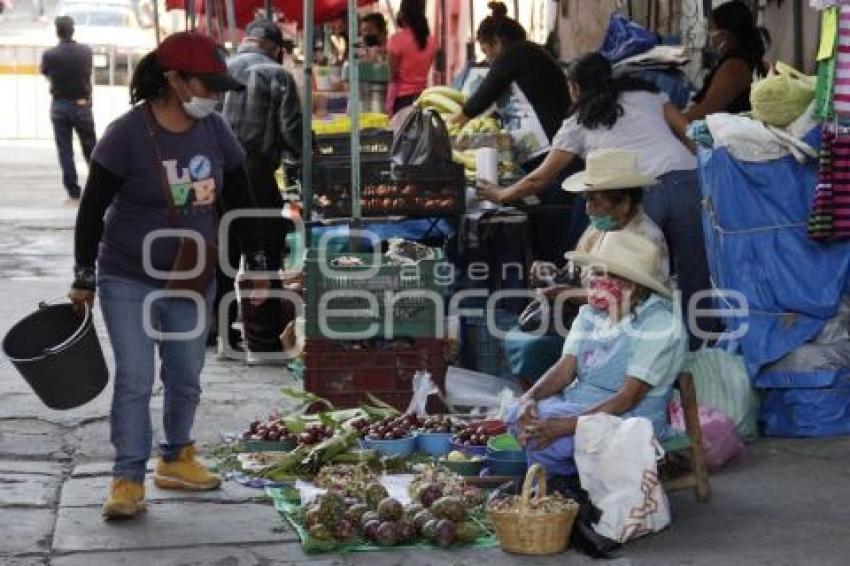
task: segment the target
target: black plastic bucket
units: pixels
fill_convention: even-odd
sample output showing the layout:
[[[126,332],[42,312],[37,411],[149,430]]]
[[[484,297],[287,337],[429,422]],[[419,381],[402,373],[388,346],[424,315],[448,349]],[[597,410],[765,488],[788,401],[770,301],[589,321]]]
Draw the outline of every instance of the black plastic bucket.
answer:
[[[2,342],[3,351],[36,393],[49,408],[60,410],[78,407],[94,399],[104,388],[108,381],[108,371],[94,326],[91,310],[87,309],[83,316],[74,312],[71,304],[48,305],[41,302],[38,310],[20,321],[8,331]]]

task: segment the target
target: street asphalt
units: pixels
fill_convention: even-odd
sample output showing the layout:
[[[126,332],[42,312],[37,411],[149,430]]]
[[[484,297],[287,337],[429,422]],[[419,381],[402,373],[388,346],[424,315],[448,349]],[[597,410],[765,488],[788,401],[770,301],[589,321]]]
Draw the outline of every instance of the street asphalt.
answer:
[[[7,359],[0,358],[0,565],[49,564],[66,566],[214,564],[218,565],[367,564],[371,565],[514,564],[584,564],[592,561],[574,551],[550,558],[519,558],[497,550],[404,551],[339,555],[304,555],[295,537],[260,492],[228,482],[221,491],[194,495],[163,492],[148,485],[149,511],[139,521],[105,524],[100,518],[100,507],[109,479],[111,448],[108,431],[109,386],[94,402],[75,410],[58,412],[43,406]],[[712,502],[699,505],[691,492],[670,494],[673,525],[659,534],[628,544],[613,564],[764,565],[846,565],[850,554],[850,470],[849,439],[815,440],[764,439],[750,446],[744,459],[711,477]],[[76,209],[64,204],[55,149],[49,141],[0,141],[0,322],[0,334],[37,307],[37,302],[65,295],[72,267],[72,230]],[[300,384],[281,368],[249,368],[237,362],[219,362],[211,351],[203,375],[204,392],[194,431],[201,446],[218,440],[222,431],[239,431],[251,420],[285,404],[279,389]],[[160,418],[161,390],[158,386],[152,405],[155,425]],[[97,325],[108,358],[108,344],[98,312]]]

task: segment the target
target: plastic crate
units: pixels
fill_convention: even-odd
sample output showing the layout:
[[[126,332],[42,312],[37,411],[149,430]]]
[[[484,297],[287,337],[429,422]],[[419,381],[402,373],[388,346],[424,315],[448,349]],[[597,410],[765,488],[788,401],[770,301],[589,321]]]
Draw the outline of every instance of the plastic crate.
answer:
[[[402,410],[406,408],[412,395],[412,381],[416,371],[425,370],[431,373],[434,383],[443,390],[448,363],[449,347],[447,340],[425,338],[412,340],[346,342],[307,339],[304,350],[305,376],[304,387],[307,391],[328,399],[340,408],[355,406],[365,401],[367,392]]]
[[[362,333],[376,326],[375,337],[387,338],[404,337],[435,337],[438,333],[443,304],[429,293],[436,293],[442,299],[442,290],[437,281],[440,265],[444,261],[442,251],[435,248],[434,258],[423,260],[414,265],[401,266],[387,264],[382,255],[358,253],[327,253],[324,260],[314,248],[308,254],[306,264],[306,335],[307,339],[324,337],[320,320],[327,324],[329,330],[342,334]],[[368,291],[377,303],[377,310],[367,297],[339,295],[329,299],[327,306],[332,312],[320,313],[320,302],[327,292]],[[364,266],[332,267],[334,259],[344,257],[359,257],[364,262]],[[334,273],[323,273],[322,261],[332,269]],[[390,294],[400,292],[411,293],[412,296],[394,297]],[[377,266],[377,273],[367,274],[372,265]]]
[[[493,335],[488,331],[486,317],[461,317],[461,360],[464,368],[502,378],[513,378],[505,351],[504,340]],[[517,316],[498,308],[494,313],[495,322],[497,327],[504,332],[517,323]]]
[[[350,158],[351,148],[351,136],[349,132],[339,134],[323,134],[315,136],[315,153],[317,159],[332,157],[345,160]],[[393,130],[373,129],[360,131],[360,156],[381,156],[388,158],[393,141]]]
[[[364,217],[406,216],[413,217],[433,217],[462,215],[466,208],[466,183],[462,167],[453,164],[444,168],[427,172],[421,170],[401,170],[390,172],[389,162],[364,160],[361,164],[361,212]],[[313,176],[313,202],[315,211],[324,218],[351,217],[351,167],[348,161],[326,161],[315,164]]]

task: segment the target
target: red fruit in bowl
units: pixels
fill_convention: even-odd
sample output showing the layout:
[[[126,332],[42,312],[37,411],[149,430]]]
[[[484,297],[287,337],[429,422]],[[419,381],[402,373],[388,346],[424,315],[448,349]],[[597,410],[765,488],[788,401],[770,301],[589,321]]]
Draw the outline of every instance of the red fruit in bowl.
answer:
[[[252,433],[256,433],[261,423],[259,420],[255,420],[250,423],[249,427],[249,431]]]
[[[270,430],[267,436],[266,435],[266,440],[273,442],[275,442],[279,441],[280,437],[280,433],[276,430]]]
[[[312,433],[304,431],[299,436],[299,442],[302,444],[309,445],[315,443],[315,438]]]

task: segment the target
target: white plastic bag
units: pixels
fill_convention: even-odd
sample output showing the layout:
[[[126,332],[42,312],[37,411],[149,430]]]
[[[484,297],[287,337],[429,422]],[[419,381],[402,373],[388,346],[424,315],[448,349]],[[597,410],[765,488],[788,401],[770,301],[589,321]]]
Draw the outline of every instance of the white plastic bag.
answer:
[[[490,409],[502,409],[504,396],[502,392],[507,389],[519,396],[523,393],[517,383],[486,374],[476,372],[462,368],[451,366],[447,369],[445,384],[447,403],[454,406],[478,407]]]
[[[440,391],[433,381],[430,373],[424,370],[419,370],[415,372],[412,382],[412,386],[413,394],[409,405],[405,414],[415,414],[419,417],[423,417],[427,416],[427,404],[429,396],[433,394],[439,395]]]
[[[663,451],[655,439],[652,424],[648,419],[637,417],[625,419],[602,413],[579,417],[576,431],[574,456],[582,488],[587,491],[593,504],[603,512],[600,521],[593,527],[599,534],[622,543],[665,528],[670,522],[669,502],[658,477],[657,461],[663,456]]]

